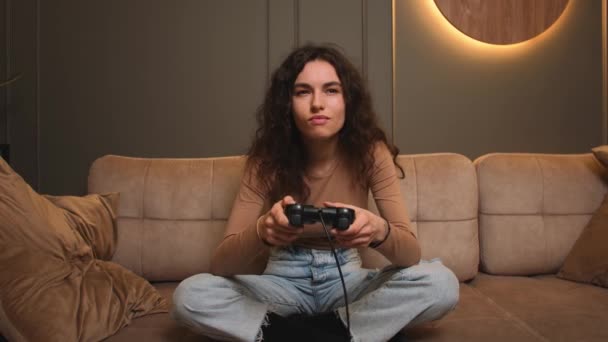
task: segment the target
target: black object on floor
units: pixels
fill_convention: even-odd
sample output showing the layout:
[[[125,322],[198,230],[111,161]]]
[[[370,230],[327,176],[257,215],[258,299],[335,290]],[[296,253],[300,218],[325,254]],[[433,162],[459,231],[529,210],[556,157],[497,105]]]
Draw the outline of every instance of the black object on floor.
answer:
[[[268,313],[268,325],[262,327],[263,341],[294,341],[298,342],[323,341],[328,341],[345,342],[350,341],[350,336],[345,326],[334,312],[331,312],[313,316],[299,315],[290,316],[286,318],[273,313]]]

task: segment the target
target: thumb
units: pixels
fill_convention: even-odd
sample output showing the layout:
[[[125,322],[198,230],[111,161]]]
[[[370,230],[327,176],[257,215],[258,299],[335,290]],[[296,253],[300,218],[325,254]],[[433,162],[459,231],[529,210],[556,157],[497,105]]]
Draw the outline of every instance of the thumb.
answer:
[[[292,196],[288,195],[284,197],[282,201],[283,207],[287,206],[285,205],[295,204],[296,202]]]

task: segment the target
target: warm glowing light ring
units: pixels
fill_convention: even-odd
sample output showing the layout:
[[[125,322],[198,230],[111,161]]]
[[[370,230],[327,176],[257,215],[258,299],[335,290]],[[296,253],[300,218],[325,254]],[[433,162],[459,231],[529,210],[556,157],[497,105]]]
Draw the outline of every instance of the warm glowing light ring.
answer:
[[[435,5],[450,24],[466,35],[480,41],[495,45],[507,45],[519,43],[533,38],[541,34],[553,25],[561,17],[570,0],[538,0],[534,1],[522,0],[493,0],[489,1],[469,0],[434,0]]]
[[[420,8],[422,15],[430,19],[429,29],[434,30],[445,39],[451,41],[455,44],[465,44],[466,48],[476,50],[480,49],[488,52],[493,51],[512,51],[512,52],[524,50],[531,46],[539,43],[546,39],[549,39],[559,31],[564,29],[564,23],[568,21],[569,14],[573,6],[571,5],[572,1],[569,1],[566,7],[558,19],[546,30],[542,33],[528,40],[518,43],[503,45],[492,44],[480,41],[468,36],[451,24],[436,5],[434,0],[419,1],[423,4]]]

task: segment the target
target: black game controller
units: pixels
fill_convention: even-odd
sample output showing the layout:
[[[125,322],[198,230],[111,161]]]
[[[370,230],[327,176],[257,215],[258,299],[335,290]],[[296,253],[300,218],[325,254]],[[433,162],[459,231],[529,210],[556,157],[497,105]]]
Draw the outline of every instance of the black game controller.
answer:
[[[285,206],[285,215],[288,217],[290,225],[297,227],[301,227],[305,224],[312,224],[320,221],[321,214],[325,223],[339,230],[346,230],[353,222],[355,218],[354,210],[349,208],[331,207],[317,208],[311,205],[293,204]]]

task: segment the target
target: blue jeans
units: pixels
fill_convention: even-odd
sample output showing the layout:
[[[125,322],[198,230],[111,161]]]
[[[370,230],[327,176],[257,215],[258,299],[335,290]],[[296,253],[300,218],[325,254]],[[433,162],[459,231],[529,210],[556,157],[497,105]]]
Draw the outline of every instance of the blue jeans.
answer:
[[[341,282],[332,252],[291,246],[284,248],[273,248],[266,269],[262,275],[241,275],[225,278],[207,274],[199,274],[186,279],[176,289],[173,299],[172,317],[181,323],[204,335],[219,340],[255,341],[261,339],[261,327],[269,311],[282,316],[297,314],[315,314],[336,311],[346,326],[346,313]],[[425,261],[407,268],[388,267],[382,270],[361,269],[361,260],[356,249],[336,250],[343,273],[348,295],[352,341],[386,341],[406,326],[438,319],[455,307],[459,296],[459,284],[455,275],[438,260]]]

